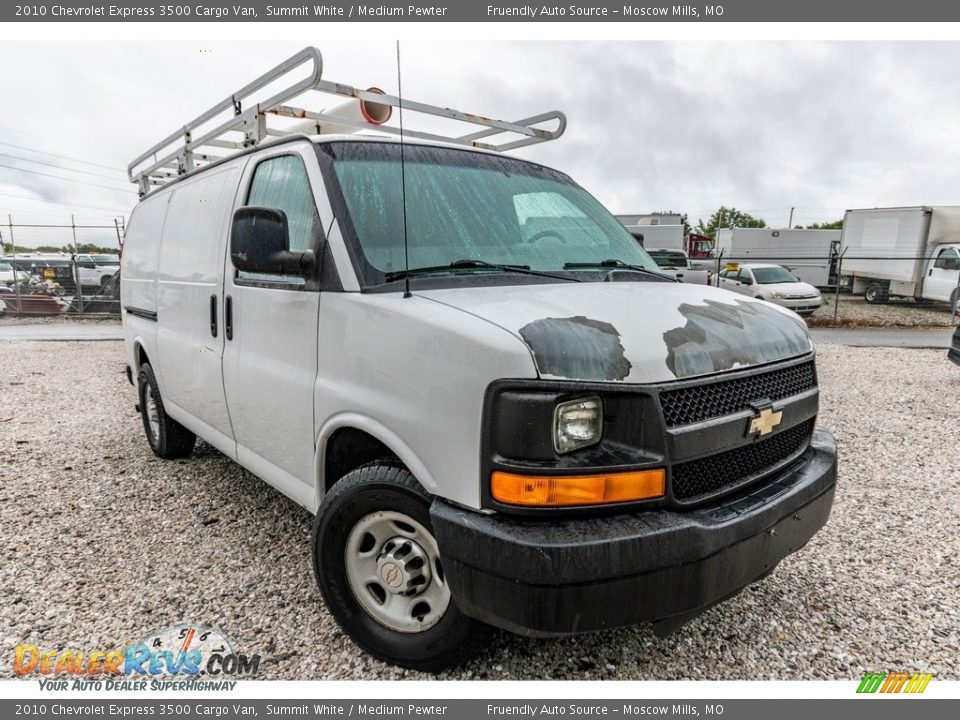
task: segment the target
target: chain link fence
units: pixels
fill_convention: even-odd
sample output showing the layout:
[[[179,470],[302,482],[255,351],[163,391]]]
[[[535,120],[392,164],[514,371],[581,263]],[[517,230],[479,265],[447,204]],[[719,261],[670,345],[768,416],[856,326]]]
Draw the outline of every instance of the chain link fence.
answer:
[[[844,252],[823,256],[797,256],[719,253],[716,257],[692,262],[693,266],[708,270],[708,283],[741,294],[760,298],[791,308],[806,317],[810,326],[899,327],[953,326],[960,320],[960,255],[954,247],[944,247],[927,256],[872,256],[852,255]],[[761,266],[777,266],[783,270],[769,268],[765,270]]]
[[[121,220],[117,219],[111,224],[77,224],[72,217],[70,224],[14,223],[12,217],[8,217],[8,222],[0,226],[3,235],[4,253],[0,257],[0,313],[10,316],[120,316],[120,269],[119,258],[125,229]],[[59,244],[70,250],[62,252],[40,252],[16,244],[21,234],[44,233],[63,240],[65,235],[69,242]],[[91,247],[90,240],[96,239],[102,242],[106,232],[114,236],[118,250],[114,252],[76,252],[77,248]]]

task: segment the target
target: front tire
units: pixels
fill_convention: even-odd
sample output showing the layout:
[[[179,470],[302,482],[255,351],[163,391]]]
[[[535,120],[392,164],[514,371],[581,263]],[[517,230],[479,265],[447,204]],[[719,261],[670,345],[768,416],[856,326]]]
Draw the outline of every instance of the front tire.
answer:
[[[187,457],[195,447],[196,435],[168,416],[164,408],[154,371],[148,363],[143,363],[138,376],[138,393],[141,416],[147,440],[155,455],[166,460]]]
[[[318,510],[313,528],[313,555],[315,576],[327,607],[346,634],[368,653],[388,663],[422,671],[437,672],[468,659],[480,646],[485,626],[459,612],[447,586],[429,515],[430,497],[408,470],[398,465],[375,462],[353,470],[332,487]]]

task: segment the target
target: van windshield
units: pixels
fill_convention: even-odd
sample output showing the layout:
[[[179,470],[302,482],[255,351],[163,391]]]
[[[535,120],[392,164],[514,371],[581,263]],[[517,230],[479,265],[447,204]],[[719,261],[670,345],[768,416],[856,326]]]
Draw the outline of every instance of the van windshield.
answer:
[[[599,202],[561,173],[508,157],[455,149],[405,145],[402,175],[400,144],[349,142],[317,146],[331,158],[338,192],[349,219],[346,235],[366,286],[384,283],[390,274],[407,269],[431,269],[432,273],[447,275],[490,273],[493,268],[478,264],[509,265],[583,279],[597,279],[610,270],[594,266],[611,260],[656,271],[657,266],[625,228]],[[405,192],[409,264],[404,251],[404,193]],[[463,261],[477,261],[472,267]]]

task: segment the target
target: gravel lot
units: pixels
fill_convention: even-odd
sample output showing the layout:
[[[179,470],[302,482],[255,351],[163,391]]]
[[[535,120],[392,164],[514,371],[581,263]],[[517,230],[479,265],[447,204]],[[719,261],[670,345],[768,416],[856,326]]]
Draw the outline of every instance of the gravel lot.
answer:
[[[167,462],[154,459],[143,439],[120,343],[7,343],[0,344],[0,589],[0,676],[11,675],[13,647],[22,641],[55,648],[94,649],[121,646],[156,627],[187,621],[216,625],[232,636],[241,652],[262,653],[261,678],[417,678],[420,674],[388,667],[362,654],[339,630],[321,603],[308,558],[311,516],[205,444],[187,461]],[[941,679],[960,679],[960,532],[958,455],[952,430],[960,425],[960,368],[948,363],[942,351],[859,349],[821,346],[822,423],[836,431],[841,450],[841,481],[831,522],[801,553],[787,558],[773,575],[664,640],[643,627],[556,641],[529,640],[499,632],[484,655],[443,678],[854,679],[867,670],[930,671]]]
[[[956,324],[952,317],[948,303],[931,302],[920,304],[911,299],[895,298],[884,304],[869,305],[862,297],[843,293],[840,297],[837,315],[838,326],[876,326],[901,327],[950,326]],[[833,326],[835,294],[823,293],[824,305],[814,313],[808,321],[809,326]]]
[[[19,316],[9,313],[0,313],[0,325],[33,325],[37,324],[48,325],[58,324],[83,325],[98,325],[102,324],[119,326],[121,321],[119,316],[88,315],[82,316],[69,314],[53,315],[23,315]]]

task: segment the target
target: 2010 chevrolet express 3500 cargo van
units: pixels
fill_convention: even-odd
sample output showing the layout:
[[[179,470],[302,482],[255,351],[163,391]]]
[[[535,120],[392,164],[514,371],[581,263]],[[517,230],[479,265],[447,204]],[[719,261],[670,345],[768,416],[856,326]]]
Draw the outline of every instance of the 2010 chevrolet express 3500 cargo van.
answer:
[[[309,48],[173,135],[130,166],[144,196],[132,216],[122,257],[122,299],[126,347],[148,442],[160,458],[186,457],[197,435],[314,513],[313,555],[317,581],[331,614],[362,648],[392,663],[433,671],[461,659],[487,624],[538,637],[567,634],[650,621],[665,632],[771,572],[782,558],[802,547],[827,520],[834,496],[836,452],[831,434],[816,427],[818,391],[813,349],[803,322],[788,310],[714,288],[680,284],[664,276],[622,225],[564,173],[495,152],[560,135],[565,120],[556,112],[512,124],[403,100],[403,109],[480,124],[482,128],[443,144],[424,131],[401,138],[322,134],[330,128],[378,127],[384,131],[397,98],[321,80],[319,53]],[[244,109],[245,96],[304,63],[313,73],[289,90]],[[294,93],[319,91],[352,97],[346,105],[314,113],[282,105]],[[267,116],[319,134],[287,134],[271,142]],[[225,108],[234,115],[208,132],[196,129]],[[205,145],[237,151],[213,161],[200,148]]]

